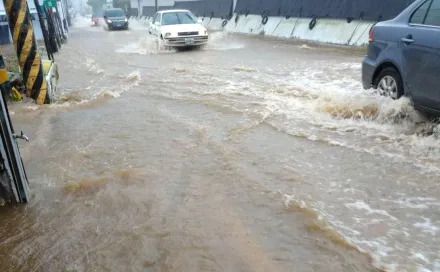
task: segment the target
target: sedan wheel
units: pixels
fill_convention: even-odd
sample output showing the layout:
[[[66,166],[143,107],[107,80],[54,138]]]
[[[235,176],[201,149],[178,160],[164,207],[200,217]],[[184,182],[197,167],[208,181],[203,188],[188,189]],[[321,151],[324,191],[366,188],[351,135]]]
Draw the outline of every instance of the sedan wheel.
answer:
[[[393,68],[386,68],[380,72],[376,80],[376,84],[375,85],[379,94],[394,99],[399,99],[404,93],[403,87],[403,83],[399,73]]]
[[[380,94],[385,96],[390,97],[394,99],[397,99],[397,84],[394,78],[390,76],[384,76],[380,81],[378,85],[378,90]]]

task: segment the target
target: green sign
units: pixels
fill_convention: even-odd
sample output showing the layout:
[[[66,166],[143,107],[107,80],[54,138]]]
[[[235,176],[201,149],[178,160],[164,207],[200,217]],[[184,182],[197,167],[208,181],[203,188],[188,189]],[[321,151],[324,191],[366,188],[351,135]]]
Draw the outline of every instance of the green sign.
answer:
[[[43,3],[45,7],[50,8],[55,8],[56,6],[56,0],[44,0]]]

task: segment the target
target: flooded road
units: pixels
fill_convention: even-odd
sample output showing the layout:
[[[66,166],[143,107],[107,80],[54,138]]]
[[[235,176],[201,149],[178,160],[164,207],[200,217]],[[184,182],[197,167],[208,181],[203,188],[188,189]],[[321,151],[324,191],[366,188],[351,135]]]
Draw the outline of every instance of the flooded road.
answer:
[[[91,27],[78,21],[61,53],[56,56],[62,79],[58,104],[38,106],[28,102],[10,105],[15,130],[23,130],[31,139],[31,143],[21,143],[21,151],[31,184],[33,196],[30,205],[1,209],[0,271],[379,271],[440,271],[440,250],[438,234],[440,223],[440,191],[437,185],[440,172],[438,128],[412,109],[408,100],[390,101],[360,87],[360,66],[362,53],[342,48],[320,47],[258,37],[235,36],[219,32],[211,35],[210,44],[202,50],[179,52],[159,50],[143,25],[133,21],[130,31],[109,32],[99,27]]]

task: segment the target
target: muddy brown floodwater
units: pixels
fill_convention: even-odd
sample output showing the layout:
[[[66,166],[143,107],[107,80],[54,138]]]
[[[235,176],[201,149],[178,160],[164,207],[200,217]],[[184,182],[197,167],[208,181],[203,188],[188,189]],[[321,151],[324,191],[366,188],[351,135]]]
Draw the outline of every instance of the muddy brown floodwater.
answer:
[[[26,206],[5,207],[0,210],[0,271],[306,271],[440,271],[440,247],[438,231],[440,226],[439,155],[438,128],[413,110],[408,100],[390,101],[360,87],[361,53],[344,48],[312,45],[256,37],[236,36],[219,32],[211,34],[209,46],[200,50],[181,52],[159,50],[143,25],[133,20],[130,31],[110,32],[78,20],[61,52],[56,56],[62,78],[58,102],[52,105],[38,106],[28,101],[10,105],[15,129],[24,131],[32,141],[20,144],[32,191],[32,201]]]

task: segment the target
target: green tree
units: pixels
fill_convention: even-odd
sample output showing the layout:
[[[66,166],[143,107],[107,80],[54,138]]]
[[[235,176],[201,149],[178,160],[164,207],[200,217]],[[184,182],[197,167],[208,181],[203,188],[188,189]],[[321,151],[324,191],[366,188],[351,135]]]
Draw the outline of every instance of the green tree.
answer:
[[[98,12],[102,10],[102,7],[105,3],[106,5],[106,0],[88,0],[87,3],[88,5],[92,7],[93,11],[94,12]]]

